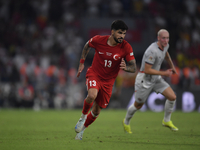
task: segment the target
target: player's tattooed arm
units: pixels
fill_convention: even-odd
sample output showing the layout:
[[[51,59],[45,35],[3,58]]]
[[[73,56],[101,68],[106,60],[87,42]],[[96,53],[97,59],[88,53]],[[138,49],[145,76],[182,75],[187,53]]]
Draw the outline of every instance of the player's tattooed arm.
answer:
[[[90,49],[89,44],[88,42],[87,42],[84,47],[81,55],[81,59],[79,64],[78,72],[77,73],[77,77],[79,77],[84,68],[84,59],[85,60],[88,53]],[[83,59],[83,62],[80,62],[82,61]]]
[[[137,69],[136,64],[135,58],[134,60],[132,60],[128,62],[127,61],[126,70],[124,71],[135,73]]]
[[[89,47],[89,42],[87,42],[84,47],[81,55],[81,59],[84,59],[85,61],[87,54],[88,54],[91,47]]]
[[[136,64],[135,58],[134,60],[129,60],[131,61],[127,62],[127,65],[124,60],[123,58],[120,65],[120,68],[127,72],[130,72],[135,73],[137,69]]]

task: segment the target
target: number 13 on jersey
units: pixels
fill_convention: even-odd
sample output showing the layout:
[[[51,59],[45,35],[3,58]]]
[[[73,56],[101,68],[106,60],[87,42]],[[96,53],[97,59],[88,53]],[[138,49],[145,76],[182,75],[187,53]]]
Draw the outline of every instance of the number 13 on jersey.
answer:
[[[91,88],[93,88],[97,87],[97,83],[96,80],[92,79],[87,79],[86,82],[87,90]]]
[[[104,60],[105,64],[104,63],[105,67],[111,67],[112,63],[112,61],[110,60]]]

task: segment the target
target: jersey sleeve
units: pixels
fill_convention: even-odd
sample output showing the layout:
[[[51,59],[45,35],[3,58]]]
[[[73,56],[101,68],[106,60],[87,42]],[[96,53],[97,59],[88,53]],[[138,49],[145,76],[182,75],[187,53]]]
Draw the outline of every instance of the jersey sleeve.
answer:
[[[97,44],[98,38],[99,40],[99,35],[97,35],[93,37],[89,40],[89,46],[93,48],[95,48]]]
[[[145,61],[144,59],[145,63],[147,63],[153,65],[156,59],[156,53],[153,51],[146,51],[145,54]]]
[[[126,48],[127,46],[127,53],[125,57],[125,58],[127,62],[136,58],[134,56],[133,50],[130,44],[127,44]]]

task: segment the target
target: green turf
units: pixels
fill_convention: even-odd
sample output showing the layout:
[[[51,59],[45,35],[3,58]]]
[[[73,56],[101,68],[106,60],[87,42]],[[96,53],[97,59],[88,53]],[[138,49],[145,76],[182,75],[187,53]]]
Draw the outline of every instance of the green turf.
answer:
[[[45,110],[37,112],[30,110],[12,110],[0,109],[0,150],[79,150],[152,150],[200,150],[200,113],[196,112],[188,113],[184,113],[176,111],[172,115],[173,123],[179,128],[179,132],[173,132],[166,127],[162,127],[161,122],[163,117],[163,113],[157,113],[148,111],[146,112],[137,112],[131,122],[131,127],[134,134],[125,134],[122,127],[122,120],[126,114],[126,110],[102,110],[102,111],[99,117],[89,128],[85,130],[82,141],[78,141],[74,139],[75,137],[74,127],[80,116],[82,110]]]

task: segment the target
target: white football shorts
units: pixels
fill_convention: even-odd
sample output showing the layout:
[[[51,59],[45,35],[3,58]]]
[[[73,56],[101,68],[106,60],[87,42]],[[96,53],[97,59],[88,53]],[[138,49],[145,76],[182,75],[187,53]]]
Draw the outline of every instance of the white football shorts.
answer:
[[[143,79],[143,75],[139,73],[136,78],[135,87],[135,101],[137,101],[139,103],[145,103],[145,102],[147,99],[150,93],[153,91],[157,93],[161,93],[170,86],[169,85],[160,75],[159,78],[154,82],[148,82]]]

